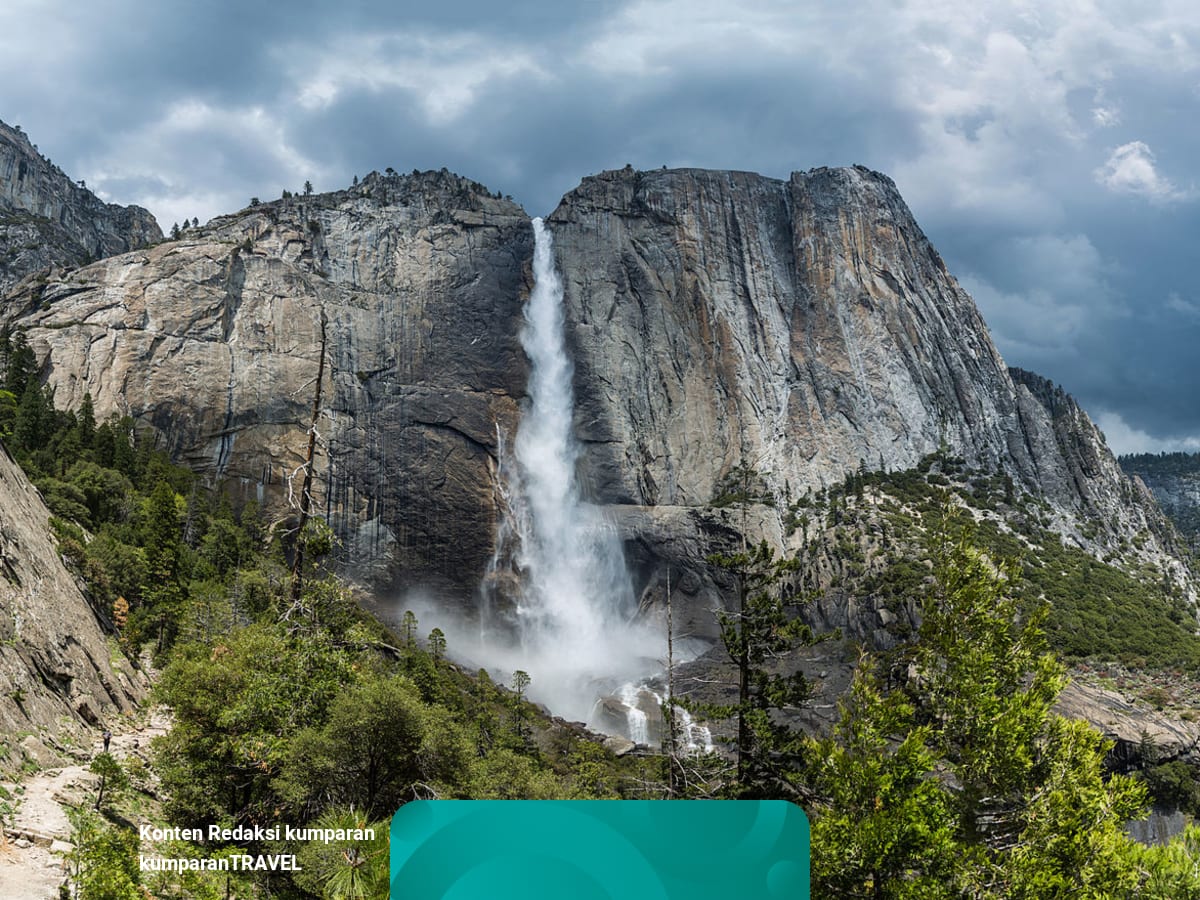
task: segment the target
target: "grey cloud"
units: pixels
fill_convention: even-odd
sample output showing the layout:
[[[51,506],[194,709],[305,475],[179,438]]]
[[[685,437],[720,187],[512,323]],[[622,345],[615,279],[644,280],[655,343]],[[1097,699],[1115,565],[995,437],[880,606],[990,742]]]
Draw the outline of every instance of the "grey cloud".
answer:
[[[773,0],[748,5],[712,0],[642,0],[636,3],[345,2],[150,4],[124,0],[82,7],[62,1],[0,10],[0,79],[9,87],[0,118],[21,124],[63,168],[121,202],[144,202],[165,220],[219,214],[311,179],[320,190],[339,187],[372,169],[450,168],[514,196],[533,214],[548,212],[585,174],[624,164],[740,168],[784,178],[793,169],[860,162],[891,174],[950,267],[974,292],[1008,362],[1039,370],[1149,440],[1200,433],[1200,375],[1193,363],[1200,319],[1187,312],[1200,295],[1190,263],[1200,226],[1194,160],[1200,157],[1198,98],[1200,15],[1187,5],[1119,3],[1084,17],[1051,5],[1028,19],[1003,2],[934,9],[921,3],[803,4]]]

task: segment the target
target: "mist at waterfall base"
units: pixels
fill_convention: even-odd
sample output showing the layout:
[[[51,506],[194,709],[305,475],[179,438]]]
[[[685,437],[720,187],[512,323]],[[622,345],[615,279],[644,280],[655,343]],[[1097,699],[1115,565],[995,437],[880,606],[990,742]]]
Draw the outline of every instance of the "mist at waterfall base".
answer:
[[[465,664],[485,667],[495,680],[508,684],[518,668],[530,674],[527,696],[565,719],[586,722],[598,730],[614,731],[612,707],[605,718],[601,700],[621,703],[628,722],[618,729],[632,739],[647,741],[645,707],[656,713],[663,692],[660,681],[657,693],[643,686],[664,671],[667,653],[666,626],[661,615],[641,616],[616,529],[596,506],[583,500],[576,475],[579,447],[573,436],[573,368],[564,343],[563,287],[554,263],[551,234],[540,218],[535,220],[534,286],[527,303],[520,340],[531,365],[527,399],[514,441],[501,432],[497,436],[500,449],[493,484],[499,520],[493,558],[481,585],[478,622],[456,621],[436,604],[426,604],[418,593],[404,599],[421,620],[422,633],[434,623],[447,634],[450,654]],[[700,746],[712,746],[706,730],[699,738]]]

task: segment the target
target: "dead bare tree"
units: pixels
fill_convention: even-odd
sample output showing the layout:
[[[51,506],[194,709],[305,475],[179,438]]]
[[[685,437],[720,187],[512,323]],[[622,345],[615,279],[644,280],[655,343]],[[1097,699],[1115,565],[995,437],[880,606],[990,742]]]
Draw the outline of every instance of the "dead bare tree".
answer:
[[[327,317],[322,309],[320,320],[320,351],[310,427],[308,431],[308,443],[304,467],[304,476],[299,501],[299,523],[297,528],[292,572],[292,598],[293,610],[299,603],[302,590],[302,574],[305,546],[305,530],[311,515],[312,503],[311,493],[314,471],[314,461],[317,439],[317,428],[319,417],[327,347]]]

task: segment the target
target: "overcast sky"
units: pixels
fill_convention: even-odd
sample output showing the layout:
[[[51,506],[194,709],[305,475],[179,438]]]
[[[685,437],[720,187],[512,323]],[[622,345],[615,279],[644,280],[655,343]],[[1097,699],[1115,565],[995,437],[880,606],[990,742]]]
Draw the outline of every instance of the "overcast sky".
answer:
[[[343,0],[339,3],[148,0],[5,0],[0,8],[0,120],[22,126],[43,153],[111,201],[148,206],[165,229],[184,217],[208,218],[313,182],[317,190],[334,190],[373,169],[448,168],[514,196],[532,214],[546,214],[584,175],[630,163],[639,168],[694,166],[751,170],[778,177],[820,165],[864,164],[893,176],[920,223],[981,309],[1006,360],[1050,377],[1078,396],[1118,450],[1200,449],[1200,173],[1200,7],[1193,0],[1023,3],[657,0],[582,3]]]

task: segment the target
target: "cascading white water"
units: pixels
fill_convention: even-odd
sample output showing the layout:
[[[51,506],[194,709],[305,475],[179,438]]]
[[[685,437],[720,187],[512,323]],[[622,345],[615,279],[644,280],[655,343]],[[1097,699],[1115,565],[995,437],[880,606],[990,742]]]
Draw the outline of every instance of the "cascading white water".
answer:
[[[679,729],[684,739],[684,749],[689,753],[713,752],[714,746],[711,731],[707,726],[697,724],[689,712],[681,707],[675,706],[675,715],[679,717]]]
[[[631,683],[627,683],[622,686],[617,695],[627,709],[627,720],[628,738],[636,744],[650,744],[649,715],[640,707],[641,701],[640,693],[641,689]]]
[[[515,468],[508,459],[501,459],[497,496],[504,521],[497,536],[497,550],[485,583],[484,630],[501,624],[486,617],[498,604],[490,595],[508,574],[516,612],[503,624],[516,627],[520,646],[505,653],[494,646],[488,654],[502,669],[524,668],[531,676],[529,695],[547,704],[558,715],[585,720],[598,697],[653,668],[663,641],[646,626],[633,620],[636,604],[617,533],[596,507],[582,500],[576,475],[579,447],[573,436],[573,371],[564,343],[563,287],[554,262],[551,234],[540,218],[535,218],[534,288],[527,303],[521,342],[531,365],[528,397],[514,445]]]
[[[629,614],[634,603],[621,549],[614,532],[591,505],[581,502],[576,477],[578,446],[572,436],[573,405],[572,368],[564,347],[561,281],[554,266],[551,237],[540,218],[532,220],[535,234],[534,288],[525,311],[526,321],[520,340],[531,362],[530,407],[517,434],[515,450],[530,513],[532,540],[524,549],[524,559],[529,575],[529,592],[518,612],[522,634],[531,649],[567,642],[589,662],[600,662],[597,651],[606,649],[608,630]]]
[[[527,400],[512,449],[502,428],[497,426],[497,465],[492,475],[497,524],[494,552],[480,585],[478,621],[449,616],[438,599],[412,591],[400,609],[413,609],[424,622],[429,617],[442,629],[460,662],[483,666],[504,683],[519,669],[531,675],[526,694],[565,718],[583,721],[596,730],[628,736],[637,743],[656,745],[662,740],[661,698],[650,686],[667,650],[664,631],[636,616],[637,605],[617,532],[596,506],[583,501],[575,472],[580,450],[573,436],[573,371],[565,346],[562,284],[554,264],[551,236],[541,219],[535,219],[534,287],[526,306],[521,342],[531,365]],[[680,736],[689,752],[712,749],[711,734],[676,706]],[[685,661],[679,654],[681,641],[675,638],[676,662]]]
[[[645,709],[661,710],[665,702],[665,697],[646,685],[636,686],[626,683],[615,696],[626,706],[626,736],[635,743],[655,745],[661,743],[665,735],[666,722],[659,718],[655,721],[656,728],[652,728]],[[714,745],[710,729],[697,723],[686,709],[672,703],[676,724],[676,735],[682,751],[689,754],[713,751]]]

